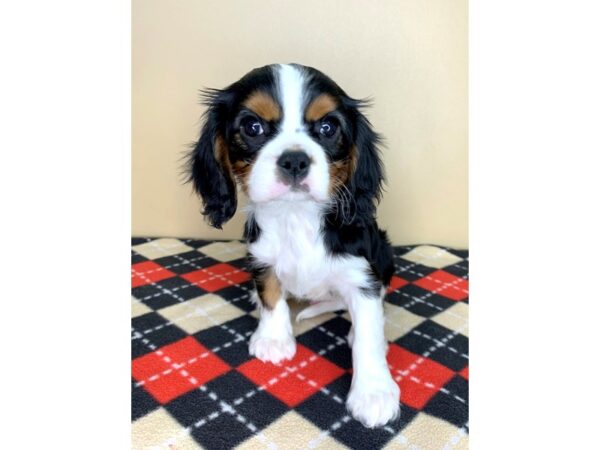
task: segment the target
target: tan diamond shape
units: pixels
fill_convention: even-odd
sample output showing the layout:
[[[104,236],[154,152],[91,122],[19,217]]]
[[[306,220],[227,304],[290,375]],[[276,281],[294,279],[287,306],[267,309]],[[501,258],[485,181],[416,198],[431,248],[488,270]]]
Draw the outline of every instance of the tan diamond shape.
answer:
[[[131,317],[134,318],[152,311],[153,310],[140,301],[132,297],[131,300]]]
[[[400,256],[404,259],[419,264],[440,269],[441,268],[457,263],[464,260],[442,248],[425,245],[416,247],[407,253]]]
[[[432,450],[443,449],[445,445],[451,441],[453,437],[459,434],[459,428],[445,421],[433,417],[427,414],[420,412],[403,431],[391,440],[385,448],[386,450],[393,449],[414,449],[415,447],[424,450]],[[464,438],[457,442],[457,446],[451,447],[454,450],[464,448],[460,446],[461,442],[465,443]]]
[[[234,306],[217,295],[213,294],[207,294],[187,301],[164,308],[157,311],[163,317],[188,333],[192,334],[203,329],[209,328],[216,325],[220,325],[228,321],[232,320],[245,314],[245,312]]]
[[[302,417],[294,411],[290,411],[262,431],[262,439],[257,436],[255,436],[235,448],[241,450],[269,449],[269,444],[275,444],[279,449],[286,450],[295,450],[301,448],[311,448],[330,449],[334,450],[341,449],[347,449],[347,447],[338,442],[329,436],[322,435],[321,430]]]
[[[385,303],[384,308],[386,321],[385,326],[385,335],[387,340],[393,341],[408,333],[415,328],[426,319],[414,314],[406,309],[389,303]]]
[[[238,241],[229,241],[227,242],[215,242],[199,248],[199,251],[218,261],[227,262],[245,257],[247,253],[247,249],[246,245]]]
[[[172,238],[161,238],[145,243],[133,246],[133,250],[145,257],[149,259],[156,259],[162,257],[169,256],[193,250],[193,248],[185,244],[180,240]]]
[[[454,331],[458,331],[462,334],[468,337],[468,305],[462,302],[457,302],[449,308],[432,317],[431,320],[432,320],[445,327]]]
[[[161,407],[157,410],[150,413],[134,422],[131,427],[132,431],[132,445],[134,449],[147,449],[164,446],[166,449],[171,443],[173,449],[182,450],[197,450],[202,448],[193,439],[188,433],[185,433],[184,428],[180,425]]]

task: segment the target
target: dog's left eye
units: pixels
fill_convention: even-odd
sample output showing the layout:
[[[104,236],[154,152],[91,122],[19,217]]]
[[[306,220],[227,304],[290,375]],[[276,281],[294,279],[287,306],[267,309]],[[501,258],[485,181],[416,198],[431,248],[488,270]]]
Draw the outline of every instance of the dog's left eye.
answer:
[[[319,130],[319,134],[327,138],[328,138],[332,137],[335,133],[337,129],[336,125],[334,124],[332,120],[328,119],[326,119],[321,122]]]
[[[251,137],[255,137],[264,134],[264,129],[260,121],[254,119],[250,119],[243,124],[242,129],[245,135]]]

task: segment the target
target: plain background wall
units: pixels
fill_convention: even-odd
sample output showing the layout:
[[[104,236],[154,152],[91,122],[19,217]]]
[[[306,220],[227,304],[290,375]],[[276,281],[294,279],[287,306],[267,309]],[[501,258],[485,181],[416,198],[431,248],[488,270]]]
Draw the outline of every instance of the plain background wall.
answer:
[[[225,87],[253,68],[276,62],[295,62],[316,67],[330,76],[352,97],[372,97],[374,105],[367,114],[377,131],[384,135],[386,144],[383,153],[388,182],[378,213],[380,225],[387,230],[394,244],[430,243],[466,248],[468,244],[467,55],[467,0],[301,1],[133,0],[132,54],[132,235],[210,238],[241,238],[244,217],[241,211],[221,230],[212,229],[202,220],[200,201],[181,180],[182,157],[189,144],[198,137],[203,106],[198,102],[198,90],[203,87]]]

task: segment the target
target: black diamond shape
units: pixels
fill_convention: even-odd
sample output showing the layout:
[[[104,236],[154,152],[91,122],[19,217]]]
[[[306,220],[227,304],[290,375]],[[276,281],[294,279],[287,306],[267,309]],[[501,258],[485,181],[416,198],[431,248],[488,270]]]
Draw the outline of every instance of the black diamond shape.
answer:
[[[412,245],[414,246],[397,246],[393,247],[393,251],[394,257],[400,257],[404,255],[414,249],[416,246]]]
[[[430,320],[427,320],[423,322],[410,333],[415,336],[424,341],[424,345],[435,346],[435,350],[431,352],[428,358],[440,363],[449,368],[458,372],[468,365],[468,358],[462,355],[468,355],[468,338],[461,334],[456,334],[451,330],[436,323]]]
[[[445,250],[463,259],[467,259],[469,256],[469,252],[468,250],[454,249],[445,247]]]
[[[250,336],[257,326],[257,321],[254,317],[246,315],[230,321],[225,324],[229,330],[233,330],[246,339],[241,341],[238,336],[225,329],[220,326],[215,326],[198,332],[193,335],[201,344],[210,349],[215,349],[217,355],[231,366],[236,367],[251,359],[248,350],[248,341]]]
[[[229,261],[227,263],[237,268],[246,271],[250,270],[249,269],[249,260],[247,256],[244,256],[244,257]]]
[[[169,324],[163,317],[156,313],[152,312],[131,319],[133,331],[132,338],[132,357],[133,359],[153,351],[152,345],[158,348],[177,341],[186,337],[186,333],[175,325]]]
[[[206,294],[206,291],[187,281],[178,277],[174,277],[143,286],[132,288],[132,295],[153,310],[161,309]]]
[[[219,450],[234,447],[252,435],[251,431],[233,415],[223,411],[219,399],[213,400],[209,395],[208,389],[204,392],[200,389],[195,389],[169,402],[164,408],[184,427],[191,427],[190,433],[196,441],[200,443],[204,448]],[[209,417],[214,414],[213,418]]]
[[[352,367],[351,355],[351,351],[347,343],[346,337],[350,328],[350,323],[345,318],[338,316],[318,326],[307,331],[296,338],[297,342],[305,346],[318,354],[323,351],[322,356],[342,368],[348,369]]]
[[[258,390],[256,385],[241,374],[235,371],[231,371],[226,374],[208,383],[206,387],[217,395],[220,400],[224,401],[231,406],[241,415],[256,426],[258,429],[262,429],[274,421],[288,410],[287,406],[282,402],[270,394],[265,390]]]
[[[441,364],[455,371],[459,371],[468,365],[468,360],[462,354],[468,355],[468,340],[465,336],[458,334],[453,336],[452,331],[430,320],[426,320],[408,333],[395,341],[399,345],[415,354],[424,355],[428,358]],[[444,341],[443,340],[450,335],[451,339]],[[454,348],[451,351],[449,347]]]
[[[190,247],[197,249],[204,246],[215,242],[216,241],[209,240],[189,239],[182,239],[183,242]]]
[[[429,275],[438,269],[419,264],[413,262],[399,257],[394,259],[395,265],[395,275],[412,282],[422,278]]]
[[[346,398],[350,388],[351,379],[351,375],[345,374],[340,377],[325,387],[329,394],[327,395],[321,391],[318,391],[303,402],[296,406],[295,410],[304,417],[322,430],[327,429],[337,421],[347,414],[345,403]]]
[[[205,268],[219,263],[220,262],[195,250],[171,256],[162,257],[154,260],[158,264],[177,274],[181,275]]]
[[[448,382],[443,388],[446,392],[439,391],[428,403],[424,408],[424,412],[447,421],[461,428],[468,420],[468,381],[457,375]]]
[[[362,449],[371,449],[382,448],[388,442],[415,417],[417,411],[405,405],[402,405],[400,418],[387,424],[385,428],[368,429],[352,417],[344,423],[341,419],[345,416],[350,415],[346,410],[345,403],[351,384],[351,374],[346,374],[337,379],[296,407],[297,412],[323,430],[329,430],[332,437],[351,448]],[[336,430],[331,430],[332,426],[337,423]]]
[[[153,310],[157,310],[173,304],[179,303],[177,299],[164,292],[157,286],[152,284],[132,288],[132,296],[134,297]]]
[[[351,448],[362,449],[370,449],[381,448],[388,444],[392,439],[397,438],[398,433],[410,423],[419,412],[405,405],[401,405],[400,416],[396,419],[387,423],[384,427],[370,429],[363,426],[359,421],[352,419],[330,434],[336,439]]]
[[[445,267],[444,270],[451,274],[468,280],[469,270],[469,264],[467,260]]]
[[[252,312],[257,306],[250,301],[251,295],[251,290],[254,288],[252,280],[239,285],[231,286],[219,290],[218,295],[237,307],[247,312]]]
[[[141,237],[132,237],[131,241],[131,245],[134,246],[152,241],[153,240],[155,240],[153,238]]]
[[[141,262],[148,261],[148,258],[144,257],[143,255],[139,254],[132,250],[131,253],[131,265],[136,264]]]
[[[134,421],[141,417],[158,408],[160,405],[150,394],[146,392],[142,386],[135,387],[136,380],[132,379],[132,397],[131,410],[132,416],[131,420]]]
[[[443,311],[455,304],[455,302],[451,300],[436,294],[412,284],[408,284],[400,289],[399,291],[388,294],[387,299],[392,304],[402,307],[417,315],[424,317],[430,317]]]

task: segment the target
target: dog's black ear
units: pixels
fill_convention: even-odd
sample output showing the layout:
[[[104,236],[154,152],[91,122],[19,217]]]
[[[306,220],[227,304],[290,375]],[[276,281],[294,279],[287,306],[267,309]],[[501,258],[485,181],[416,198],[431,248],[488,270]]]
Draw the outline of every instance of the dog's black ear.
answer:
[[[379,152],[380,136],[375,132],[366,116],[361,112],[361,108],[367,107],[369,102],[347,98],[345,102],[354,125],[353,141],[354,149],[357,153],[355,167],[349,183],[349,188],[354,197],[356,214],[360,217],[370,218],[375,215],[376,203],[380,200],[384,178],[383,166]]]
[[[203,213],[212,226],[220,229],[235,213],[237,206],[237,198],[235,181],[229,157],[229,151],[225,136],[226,123],[230,106],[230,96],[227,91],[210,90],[204,92],[205,102],[208,106],[199,140],[194,145],[188,157],[188,181],[192,181],[196,192],[201,196],[204,207]]]

